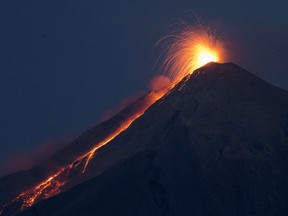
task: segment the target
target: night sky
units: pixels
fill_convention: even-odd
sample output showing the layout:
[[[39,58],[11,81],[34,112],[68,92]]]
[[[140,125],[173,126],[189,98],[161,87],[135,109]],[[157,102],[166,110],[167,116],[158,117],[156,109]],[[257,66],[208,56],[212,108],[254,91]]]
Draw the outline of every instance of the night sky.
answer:
[[[288,12],[287,14],[288,2],[282,1],[257,1],[249,0],[236,2],[231,0],[208,1],[178,0],[113,0],[96,1],[92,0],[0,0],[0,57],[1,61],[0,68],[0,127],[1,149],[0,153],[1,173],[7,160],[15,159],[17,155],[27,156],[32,152],[39,152],[46,145],[61,146],[101,120],[104,113],[118,106],[123,100],[148,90],[148,83],[154,71],[152,70],[157,52],[155,45],[158,40],[173,29],[174,24],[182,20],[192,24],[196,14],[204,23],[215,27],[226,44],[229,55],[226,61],[232,61],[267,81],[288,91]]]

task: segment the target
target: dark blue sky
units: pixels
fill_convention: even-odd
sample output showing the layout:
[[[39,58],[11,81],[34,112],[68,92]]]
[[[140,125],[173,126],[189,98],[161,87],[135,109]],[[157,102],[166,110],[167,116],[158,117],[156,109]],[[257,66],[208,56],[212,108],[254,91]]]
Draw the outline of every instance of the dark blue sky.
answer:
[[[155,44],[163,35],[172,30],[171,25],[180,19],[194,20],[193,14],[197,14],[205,22],[217,27],[225,41],[230,55],[228,59],[251,71],[265,80],[277,86],[288,89],[288,15],[287,11],[288,3],[284,1],[263,1],[249,0],[236,2],[231,0],[208,1],[178,0],[105,0],[101,1],[89,0],[0,0],[0,60],[0,139],[0,161],[6,160],[9,155],[34,150],[47,141],[56,141],[74,136],[98,122],[103,112],[114,107],[125,98],[147,90],[148,83],[155,58]]]

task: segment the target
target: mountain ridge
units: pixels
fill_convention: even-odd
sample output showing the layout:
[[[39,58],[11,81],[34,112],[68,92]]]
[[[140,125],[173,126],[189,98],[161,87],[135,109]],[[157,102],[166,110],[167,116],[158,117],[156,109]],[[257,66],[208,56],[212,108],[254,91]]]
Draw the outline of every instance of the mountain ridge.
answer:
[[[288,199],[284,192],[288,192],[288,188],[285,184],[287,178],[288,114],[288,93],[284,90],[278,88],[271,85],[232,63],[219,64],[215,63],[210,63],[187,76],[165,95],[145,111],[144,115],[132,123],[130,127],[105,146],[98,150],[96,155],[87,168],[87,176],[94,176],[89,182],[79,184],[66,192],[55,197],[39,203],[22,214],[43,214],[59,202],[59,197],[63,198],[65,203],[48,214],[55,215],[65,212],[71,214],[73,209],[79,214],[84,208],[87,198],[92,202],[87,207],[86,215],[92,215],[97,212],[101,215],[113,215],[109,209],[109,197],[115,196],[119,198],[118,203],[113,204],[118,208],[119,215],[184,215],[188,215],[192,212],[196,215],[283,215],[288,212],[287,207]],[[69,197],[76,196],[75,191],[81,191],[82,186],[86,192],[78,207],[71,204],[74,198],[69,202]],[[96,199],[91,198],[85,185],[97,183],[94,195]],[[117,181],[118,177],[126,180],[125,185]],[[96,201],[101,207],[101,211],[94,206]],[[135,187],[138,195],[128,189]],[[107,185],[114,188],[115,192],[111,191]],[[140,185],[144,185],[145,191],[141,190]],[[143,207],[142,202],[150,203]],[[136,209],[130,211],[129,205]],[[106,193],[105,199],[100,196]]]

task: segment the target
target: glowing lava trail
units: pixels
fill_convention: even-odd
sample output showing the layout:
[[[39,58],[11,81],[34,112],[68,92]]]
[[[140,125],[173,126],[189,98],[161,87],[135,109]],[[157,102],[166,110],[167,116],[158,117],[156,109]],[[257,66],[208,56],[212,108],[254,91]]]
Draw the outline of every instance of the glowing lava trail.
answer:
[[[61,192],[61,187],[69,180],[68,176],[71,170],[77,168],[79,165],[84,163],[83,172],[84,173],[89,163],[93,157],[96,151],[111,141],[130,126],[134,121],[142,115],[148,108],[170,90],[167,88],[160,91],[152,91],[146,95],[144,102],[129,116],[108,136],[98,143],[90,150],[88,152],[77,158],[70,164],[62,168],[57,172],[51,176],[48,177],[43,181],[37,185],[35,187],[21,193],[11,202],[7,204],[1,209],[0,214],[8,208],[21,202],[21,211],[28,207],[30,207],[41,200],[46,199],[55,195]]]
[[[63,187],[70,179],[69,175],[72,169],[76,169],[79,165],[83,165],[82,173],[84,173],[91,160],[99,149],[114,139],[125,130],[137,119],[153,104],[173,88],[182,78],[191,73],[196,69],[212,61],[216,62],[223,60],[223,45],[210,34],[202,30],[193,30],[189,28],[176,35],[172,35],[165,37],[162,41],[168,40],[168,46],[164,53],[165,53],[165,59],[162,68],[162,74],[170,79],[169,85],[158,91],[152,91],[146,95],[145,100],[139,107],[122,121],[120,125],[111,133],[84,154],[78,157],[69,164],[61,168],[52,175],[48,177],[37,185],[30,189],[19,194],[14,200],[2,207],[0,214],[11,207],[21,205],[20,209],[22,210],[33,205],[42,200],[53,196],[63,191]]]

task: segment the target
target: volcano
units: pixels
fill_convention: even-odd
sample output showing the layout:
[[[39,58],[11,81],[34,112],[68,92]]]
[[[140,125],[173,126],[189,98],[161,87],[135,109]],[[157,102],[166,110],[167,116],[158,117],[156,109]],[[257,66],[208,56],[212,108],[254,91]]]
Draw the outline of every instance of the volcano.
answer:
[[[105,216],[118,215],[133,216],[137,215],[190,216],[288,216],[288,92],[273,86],[233,63],[209,63],[183,78],[179,83],[166,90],[148,93],[107,121],[103,122],[86,132],[54,156],[30,170],[18,172],[0,179],[0,203],[2,215],[98,215]],[[84,153],[93,150],[94,143],[101,143],[110,133],[117,134],[90,154]],[[123,122],[127,123],[123,130],[118,131]],[[135,116],[132,121],[127,121],[131,116]],[[35,192],[36,187],[42,189]],[[50,183],[47,187],[43,183]],[[32,204],[28,205],[32,199]]]

